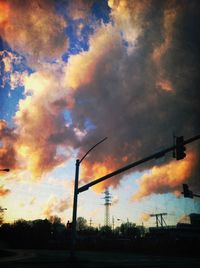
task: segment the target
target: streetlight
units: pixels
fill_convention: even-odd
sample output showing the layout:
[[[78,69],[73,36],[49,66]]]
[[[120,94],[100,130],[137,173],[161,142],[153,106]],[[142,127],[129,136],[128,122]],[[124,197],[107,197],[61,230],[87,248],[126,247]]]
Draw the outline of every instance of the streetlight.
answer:
[[[79,160],[78,158],[76,161],[75,177],[74,190],[74,196],[73,205],[72,222],[72,235],[71,240],[72,238],[71,245],[70,258],[74,259],[75,255],[76,234],[77,216],[77,209],[78,193],[79,193],[78,189],[79,175],[79,171],[80,165],[81,163],[90,152],[97,146],[103,142],[108,138],[106,137],[97,143],[87,151],[85,155]]]

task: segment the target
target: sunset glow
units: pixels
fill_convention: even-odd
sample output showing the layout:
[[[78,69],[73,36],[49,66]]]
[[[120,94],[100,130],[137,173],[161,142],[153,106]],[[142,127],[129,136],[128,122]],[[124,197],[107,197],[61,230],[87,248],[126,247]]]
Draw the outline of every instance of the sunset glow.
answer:
[[[80,165],[80,186],[170,146],[174,144],[173,135],[188,138],[200,134],[199,62],[198,58],[199,44],[199,2],[195,0],[189,1],[120,0],[60,1],[36,0],[0,0],[0,7],[0,74],[0,169],[10,168],[10,172],[0,171],[0,206],[6,207],[5,219],[10,222],[22,218],[28,219],[47,218],[58,215],[64,223],[71,220],[74,176],[76,159],[81,159],[90,148],[104,137],[109,137],[106,141],[90,152]],[[186,157],[179,161],[172,157],[172,152],[122,173],[93,187],[89,191],[79,194],[79,215],[86,218],[93,217],[94,225],[103,224],[104,213],[101,204],[102,193],[108,188],[113,196],[112,216],[140,223],[144,221],[148,225],[149,215],[155,210],[171,212],[176,210],[175,217],[168,219],[171,224],[176,224],[181,215],[193,212],[199,213],[200,207],[184,199],[181,193],[183,183],[187,183],[195,191],[200,192],[199,185],[199,140],[186,145]],[[166,206],[166,199],[170,200]]]

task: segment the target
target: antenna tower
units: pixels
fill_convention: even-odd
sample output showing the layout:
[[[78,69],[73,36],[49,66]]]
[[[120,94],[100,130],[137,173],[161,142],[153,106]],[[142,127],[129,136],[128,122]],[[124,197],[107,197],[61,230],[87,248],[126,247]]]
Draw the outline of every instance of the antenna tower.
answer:
[[[110,193],[108,189],[106,189],[104,193],[105,194],[104,198],[105,202],[104,204],[105,208],[105,215],[104,222],[105,226],[110,226],[110,211],[111,201],[111,197]]]

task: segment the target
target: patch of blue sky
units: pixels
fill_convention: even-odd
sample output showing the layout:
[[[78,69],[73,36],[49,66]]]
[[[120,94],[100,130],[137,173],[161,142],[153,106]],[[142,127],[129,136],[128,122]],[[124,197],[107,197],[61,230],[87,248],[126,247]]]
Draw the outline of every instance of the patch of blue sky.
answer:
[[[26,71],[29,73],[33,73],[34,72],[28,65],[26,58],[22,55],[16,51],[11,49],[11,48],[6,42],[1,40],[1,37],[0,40],[0,50],[2,51],[9,52],[15,55],[15,57],[17,58],[13,59],[12,63],[13,71],[17,71],[21,72]]]
[[[108,23],[110,20],[109,13],[110,15],[110,9],[107,4],[107,1],[103,0],[104,1],[95,1],[92,7],[91,12],[86,18],[82,19],[82,18],[74,20],[67,14],[64,14],[58,6],[57,8],[65,18],[67,22],[67,26],[65,31],[66,35],[69,39],[69,47],[67,52],[63,54],[62,58],[66,63],[70,55],[74,55],[78,54],[83,51],[87,51],[89,48],[89,36],[93,34],[95,27],[100,23]],[[65,4],[69,1],[65,1],[63,3]],[[64,9],[67,10],[67,8]],[[80,28],[81,25],[81,30]]]
[[[13,90],[10,89],[9,85],[7,85],[3,88],[0,88],[0,119],[2,119],[6,120],[10,127],[11,126],[13,125],[13,121],[12,119],[18,109],[18,106],[19,100],[24,98],[24,88],[22,87],[18,87]]]
[[[156,213],[168,213],[168,215],[165,222],[169,225],[176,225],[180,219],[182,215],[186,214],[187,215],[191,213],[200,213],[200,207],[196,200],[192,199],[186,199],[182,197],[178,198],[172,193],[155,194],[145,197],[139,201],[134,203],[131,199],[134,194],[138,189],[137,180],[143,175],[150,171],[146,170],[142,172],[137,171],[127,175],[120,181],[120,187],[115,189],[111,188],[110,189],[111,194],[119,197],[119,202],[113,210],[113,214],[124,222],[128,217],[131,221],[135,221],[137,224],[141,224],[141,220],[140,215],[143,213],[149,213],[147,214]],[[148,221],[147,225],[152,225],[152,221]]]
[[[96,128],[95,124],[92,122],[90,118],[86,118],[85,122],[84,123],[84,128],[88,131]]]
[[[127,42],[123,37],[123,35],[121,35],[122,39],[122,44],[127,50],[129,46],[128,40]]]
[[[47,175],[51,177],[51,176],[56,177],[61,179],[72,178],[74,177],[74,174],[76,159],[78,151],[73,149],[69,152],[68,150],[67,154],[68,152],[69,159],[66,161],[61,165],[57,167],[52,171]],[[61,147],[59,147],[59,153],[60,153],[64,155],[66,154],[66,149]]]
[[[67,36],[69,39],[69,47],[66,53],[64,53],[62,57],[63,61],[67,62],[67,61],[70,56],[70,55],[74,55],[78,54],[83,51],[87,51],[89,48],[89,43],[88,45],[89,37],[93,32],[93,28],[91,24],[85,24],[85,21],[81,19],[79,20],[73,20],[69,19],[68,26],[65,31]],[[79,27],[82,23],[83,27],[82,29],[79,29]]]
[[[4,66],[2,62],[1,63],[2,75],[0,78],[0,118],[6,120],[10,126],[13,124],[12,118],[15,114],[18,108],[18,104],[20,99],[24,99],[25,98],[24,91],[24,87],[22,86],[17,86],[13,89],[11,89],[10,82],[10,74],[12,73],[5,73],[4,70]],[[13,59],[12,64],[12,68],[11,72],[13,73],[18,72],[18,73],[22,73],[26,71],[29,74],[33,72],[33,70],[26,65],[26,59],[14,51],[12,51],[4,42],[4,46],[3,49],[9,52],[10,52],[16,56],[17,57]]]
[[[105,23],[109,23],[110,21],[110,12],[111,10],[109,6],[108,5],[107,0],[102,0],[100,1],[95,1],[92,7],[92,13],[96,18],[96,19],[104,22]]]
[[[7,43],[8,42],[5,42],[0,36],[0,50],[2,50],[7,49],[5,50],[9,49],[9,47]]]
[[[71,112],[69,110],[65,109],[62,114],[63,114],[64,120],[65,120],[67,124],[72,125],[73,122]]]

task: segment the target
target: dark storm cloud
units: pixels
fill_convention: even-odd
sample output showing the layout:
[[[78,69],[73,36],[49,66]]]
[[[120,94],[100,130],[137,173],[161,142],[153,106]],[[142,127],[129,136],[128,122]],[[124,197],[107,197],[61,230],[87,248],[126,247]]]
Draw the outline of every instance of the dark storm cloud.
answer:
[[[87,145],[81,150],[80,155],[91,145],[95,143],[100,137],[109,136],[109,140],[87,158],[91,163],[102,162],[108,155],[118,167],[146,156],[160,149],[171,145],[173,132],[177,135],[183,135],[187,138],[200,133],[200,123],[199,118],[200,114],[199,67],[199,42],[200,30],[198,26],[200,22],[199,1],[152,1],[146,16],[145,27],[138,39],[133,53],[127,54],[125,46],[116,44],[110,52],[102,57],[97,67],[90,85],[81,88],[76,93],[76,105],[73,111],[74,121],[78,127],[84,129],[85,122],[89,118],[96,128],[89,132],[81,143]],[[156,164],[154,162],[148,165]]]

